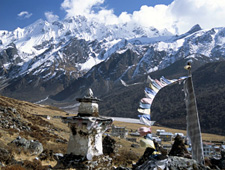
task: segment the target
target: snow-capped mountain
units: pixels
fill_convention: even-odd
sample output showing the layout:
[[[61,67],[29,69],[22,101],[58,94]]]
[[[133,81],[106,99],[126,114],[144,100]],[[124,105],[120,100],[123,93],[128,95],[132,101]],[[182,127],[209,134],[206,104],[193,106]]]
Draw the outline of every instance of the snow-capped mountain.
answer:
[[[134,38],[127,40],[122,40],[113,46],[109,51],[113,49],[116,50],[107,59],[95,66],[82,77],[75,81],[67,88],[52,98],[59,100],[65,100],[72,101],[89,87],[93,88],[97,95],[102,96],[108,93],[119,84],[121,85],[121,79],[127,81],[134,80],[141,76],[166,68],[176,62],[181,60],[179,68],[183,68],[185,61],[192,59],[193,63],[193,70],[206,63],[210,62],[223,60],[225,59],[224,50],[224,42],[223,33],[225,33],[225,28],[216,28],[209,30],[202,30],[198,24],[185,34],[177,36],[142,37],[138,38]],[[173,68],[173,74],[179,75],[186,74],[185,70],[181,71],[181,69]]]
[[[67,89],[73,89],[74,81],[79,83],[79,87],[94,86],[94,82],[100,77],[107,84],[108,90],[121,79],[127,80],[134,79],[140,75],[163,69],[167,67],[176,61],[187,57],[202,61],[202,63],[219,60],[224,58],[225,28],[216,28],[209,30],[202,30],[199,25],[194,26],[190,31],[182,35],[173,35],[166,30],[158,30],[154,28],[144,28],[138,25],[131,25],[127,24],[119,25],[105,25],[96,21],[90,20],[82,16],[78,16],[65,19],[62,21],[57,21],[50,23],[46,21],[40,20],[22,29],[18,28],[12,32],[8,31],[0,31],[0,62],[2,66],[0,73],[1,93],[9,96],[32,101],[37,101]]]
[[[93,21],[88,21],[85,17],[81,16],[77,16],[66,19],[62,21],[57,21],[50,23],[41,19],[37,21],[31,25],[22,29],[18,28],[12,32],[6,31],[0,31],[0,49],[1,51],[8,48],[12,48],[13,43],[18,50],[18,55],[14,55],[14,61],[19,57],[21,60],[16,64],[22,65],[32,59],[36,56],[42,55],[47,49],[49,51],[48,56],[52,55],[56,52],[60,51],[63,47],[70,43],[73,38],[82,39],[90,43],[96,41],[99,43],[89,47],[90,51],[87,61],[89,62],[85,64],[90,66],[85,66],[81,69],[90,69],[94,65],[99,62],[103,60],[100,55],[101,50],[106,50],[116,43],[122,39],[128,39],[141,36],[156,37],[164,35],[171,35],[166,29],[161,32],[154,28],[142,28],[138,25],[130,27],[129,25],[123,25],[119,26],[115,25],[106,26],[100,23]],[[4,67],[7,68],[10,66],[10,63],[4,62]],[[97,50],[95,48],[101,48]],[[62,54],[58,54],[59,56]]]
[[[128,39],[136,37],[147,36],[155,37],[163,35],[171,35],[167,30],[159,31],[154,28],[142,28],[137,25],[132,26],[126,25],[113,25],[105,26],[104,24],[88,20],[82,16],[68,18],[62,21],[57,21],[50,23],[46,21],[40,20],[24,28],[18,28],[12,32],[4,30],[0,31],[0,62],[2,66],[0,72],[1,87],[7,94],[15,91],[26,85],[31,89],[26,91],[33,91],[32,86],[37,87],[36,91],[42,91],[43,93],[36,94],[35,100],[49,94],[54,94],[64,89],[72,81],[82,76],[95,65],[106,59],[123,45],[120,41],[123,39]],[[47,86],[49,86],[49,81],[51,85],[56,83],[59,87],[55,89],[50,88],[46,93]],[[23,99],[29,100],[31,96],[26,94]],[[23,87],[21,91],[25,91]]]

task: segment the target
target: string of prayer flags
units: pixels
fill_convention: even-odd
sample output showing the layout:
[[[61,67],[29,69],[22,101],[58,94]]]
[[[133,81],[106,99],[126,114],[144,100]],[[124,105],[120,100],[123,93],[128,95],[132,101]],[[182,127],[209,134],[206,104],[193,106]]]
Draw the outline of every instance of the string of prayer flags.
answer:
[[[149,87],[145,87],[144,91],[145,95],[145,97],[141,99],[139,105],[138,112],[147,115],[149,115],[149,120],[144,116],[140,117],[140,121],[146,125],[152,126],[151,125],[150,120],[150,116],[151,106],[153,101],[155,97],[159,91],[162,88],[175,83],[180,82],[186,79],[188,77],[181,77],[178,79],[171,79],[173,80],[166,79],[163,75],[159,80],[155,79],[152,79],[149,75],[147,78],[147,83],[149,83]]]

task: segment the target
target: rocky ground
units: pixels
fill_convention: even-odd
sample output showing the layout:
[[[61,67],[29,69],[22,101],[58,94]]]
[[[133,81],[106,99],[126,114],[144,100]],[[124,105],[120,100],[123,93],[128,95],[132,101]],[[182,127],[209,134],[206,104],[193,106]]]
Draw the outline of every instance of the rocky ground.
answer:
[[[62,123],[60,116],[71,116],[71,115],[55,107],[33,104],[28,102],[16,100],[8,97],[0,96],[0,165],[1,169],[51,169],[56,166],[65,168],[69,166],[68,161],[71,161],[71,155],[66,155],[66,150],[70,132],[67,124]],[[90,162],[84,159],[78,161],[84,163],[88,166],[92,167],[96,166],[101,167],[110,167],[122,165],[127,167],[131,167],[133,162],[137,161],[141,155],[138,153],[138,149],[143,152],[143,149],[133,148],[131,146],[131,142],[129,142],[124,139],[116,139],[117,143],[114,139],[107,139],[106,136],[105,141],[104,157],[102,155],[102,159],[94,158],[95,160]]]
[[[200,164],[193,160],[191,155],[187,150],[183,142],[183,140],[180,136],[176,136],[172,147],[168,155],[166,153],[163,148],[160,148],[160,146],[156,147],[156,150],[160,151],[162,153],[158,155],[153,153],[155,149],[149,148],[146,149],[144,154],[143,155],[135,165],[133,165],[133,169],[138,170],[155,170],[159,169],[180,170],[192,169],[199,170],[220,169],[224,169],[225,167],[225,151],[222,152],[222,156],[221,159],[216,160],[212,158],[210,159],[206,159],[205,158],[204,163]]]
[[[67,143],[69,138],[69,130],[66,124],[61,123],[60,116],[72,116],[67,113],[55,107],[39,105],[0,96],[0,167],[4,170],[31,170],[36,169],[40,170],[55,169],[118,169],[151,169],[163,167],[169,169],[222,169],[224,164],[224,160],[207,160],[207,166],[200,165],[190,158],[190,154],[183,151],[181,147],[175,147],[170,155],[165,154],[159,155],[152,155],[152,150],[148,148],[144,148],[140,147],[139,143],[134,143],[114,137],[104,136],[103,141],[103,149],[104,155],[98,157],[94,157],[92,161],[89,161],[84,158],[68,154],[66,154]],[[127,128],[135,130],[137,127],[133,125],[127,124]],[[159,149],[161,153],[165,153],[164,151]],[[113,123],[120,125],[117,121]]]

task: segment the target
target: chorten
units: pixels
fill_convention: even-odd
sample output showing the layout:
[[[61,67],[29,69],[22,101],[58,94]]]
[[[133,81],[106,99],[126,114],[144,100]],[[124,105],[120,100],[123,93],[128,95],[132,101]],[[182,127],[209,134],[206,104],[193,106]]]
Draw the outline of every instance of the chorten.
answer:
[[[93,93],[91,89],[89,89],[86,95],[82,98],[77,98],[77,99],[80,103],[77,116],[67,117],[62,117],[62,122],[67,123],[71,131],[70,138],[68,144],[67,150],[67,154],[71,154],[72,153],[74,155],[86,157],[88,160],[92,160],[93,156],[98,156],[103,154],[102,141],[102,136],[105,131],[110,127],[114,119],[99,116],[98,103],[100,100],[97,98],[93,96]]]

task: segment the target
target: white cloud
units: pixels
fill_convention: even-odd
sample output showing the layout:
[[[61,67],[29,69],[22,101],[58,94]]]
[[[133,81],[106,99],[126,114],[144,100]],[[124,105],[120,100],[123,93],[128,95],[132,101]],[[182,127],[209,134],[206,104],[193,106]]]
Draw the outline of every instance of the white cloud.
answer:
[[[195,24],[200,24],[201,28],[209,29],[214,27],[218,27],[225,26],[225,1],[223,0],[175,0],[171,5],[169,8],[170,11],[173,16],[173,20],[177,20],[177,25],[181,33],[182,32],[187,31],[189,28]]]
[[[198,24],[203,28],[208,29],[214,27],[218,27],[225,26],[225,1],[223,0],[174,0],[171,4],[167,5],[157,5],[153,7],[144,5],[141,7],[139,11],[134,11],[131,15],[126,12],[122,12],[118,17],[114,14],[113,10],[109,10],[102,7],[104,0],[64,0],[61,6],[67,13],[67,17],[71,16],[82,15],[86,16],[89,19],[95,19],[106,24],[121,24],[125,23],[134,24],[139,24],[143,26],[148,27],[152,26],[158,29],[162,29],[166,28],[173,33],[183,33],[189,30],[193,25]]]
[[[45,16],[47,20],[47,21],[51,22],[56,21],[59,19],[59,16],[53,14],[53,12],[45,12]]]
[[[62,8],[67,12],[67,16],[71,16],[82,15],[86,16],[91,14],[94,13],[93,9],[94,5],[96,7],[100,7],[100,5],[105,1],[103,0],[64,0],[64,1],[61,5]]]
[[[22,11],[18,14],[17,15],[20,19],[24,19],[29,18],[32,16],[32,13],[30,13],[27,11]]]
[[[144,26],[148,27],[152,26],[157,28],[158,29],[162,29],[166,28],[171,31],[173,32],[173,28],[172,26],[174,21],[173,20],[170,13],[168,11],[168,6],[164,5],[158,5],[154,7],[144,5],[144,6],[141,7],[139,11],[134,11],[132,15],[132,20],[135,22],[139,23]]]

